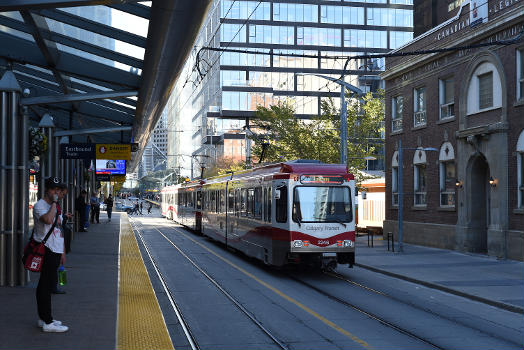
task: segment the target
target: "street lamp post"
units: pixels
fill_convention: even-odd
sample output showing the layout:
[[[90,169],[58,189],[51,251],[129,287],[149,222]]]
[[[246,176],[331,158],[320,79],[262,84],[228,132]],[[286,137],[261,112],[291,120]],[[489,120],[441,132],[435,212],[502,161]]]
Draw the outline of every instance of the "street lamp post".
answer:
[[[342,75],[342,80],[328,76],[312,73],[294,73],[298,76],[311,75],[319,77],[333,82],[341,86],[340,98],[341,100],[340,129],[341,127],[340,134],[341,139],[340,144],[340,164],[347,164],[348,159],[347,150],[347,114],[345,98],[345,88],[356,94],[360,97],[364,96],[365,94],[362,90],[344,81]]]
[[[413,150],[434,151],[438,151],[438,149],[430,147],[424,148],[403,148],[401,140],[399,140],[398,143],[398,204],[398,250],[401,254],[403,251],[403,150]]]

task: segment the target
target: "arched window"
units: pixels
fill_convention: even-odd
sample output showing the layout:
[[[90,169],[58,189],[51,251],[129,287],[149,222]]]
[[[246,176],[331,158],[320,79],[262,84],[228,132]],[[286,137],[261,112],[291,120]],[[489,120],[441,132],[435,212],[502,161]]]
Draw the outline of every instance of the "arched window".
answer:
[[[518,139],[517,146],[517,168],[518,174],[517,172],[518,204],[518,208],[524,208],[524,131],[522,131]]]
[[[455,207],[455,202],[456,174],[456,169],[454,153],[454,148],[450,142],[444,142],[440,148],[439,159],[439,167],[440,189],[440,207]]]
[[[392,170],[392,205],[394,206],[398,206],[398,151],[395,151],[393,155],[391,164]]]
[[[426,199],[427,192],[426,183],[426,170],[427,160],[425,151],[421,147],[416,150],[413,158],[414,172],[414,206],[424,206],[427,204]]]
[[[476,68],[469,83],[467,93],[467,115],[473,114],[487,110],[502,107],[502,87],[499,72],[493,64],[489,62],[484,62]]]

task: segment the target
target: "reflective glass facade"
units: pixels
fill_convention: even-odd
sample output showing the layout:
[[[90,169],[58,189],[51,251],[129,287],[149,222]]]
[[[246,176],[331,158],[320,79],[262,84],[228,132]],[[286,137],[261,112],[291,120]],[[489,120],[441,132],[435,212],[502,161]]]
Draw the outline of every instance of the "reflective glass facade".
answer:
[[[298,76],[294,73],[315,73],[339,78],[345,62],[343,58],[332,59],[328,56],[347,56],[369,53],[384,53],[401,46],[412,39],[413,26],[412,9],[412,0],[310,1],[303,3],[292,2],[216,0],[213,4],[195,44],[195,48],[178,83],[179,87],[185,83],[184,89],[189,89],[190,95],[187,101],[178,102],[179,109],[173,112],[183,116],[181,120],[192,120],[193,152],[204,152],[208,146],[202,144],[207,135],[217,135],[232,129],[241,130],[245,123],[245,118],[251,116],[257,105],[268,106],[280,100],[289,99],[294,102],[299,117],[320,113],[320,104],[323,99],[332,98],[338,103],[340,89],[338,85],[316,76]],[[366,91],[372,91],[382,85],[380,79],[368,79],[384,70],[384,59],[375,59],[371,61],[353,60],[348,64],[345,81]],[[201,75],[194,69],[198,50],[203,46],[219,47],[252,52],[221,52],[205,50],[199,54]],[[285,56],[291,53],[298,56]],[[296,57],[302,55],[315,57]]]

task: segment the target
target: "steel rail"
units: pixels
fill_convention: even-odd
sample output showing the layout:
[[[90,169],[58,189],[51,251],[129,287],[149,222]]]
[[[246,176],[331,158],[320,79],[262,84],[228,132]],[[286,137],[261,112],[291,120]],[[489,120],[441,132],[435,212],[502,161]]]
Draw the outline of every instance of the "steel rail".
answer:
[[[375,314],[365,310],[360,307],[356,305],[331,294],[315,286],[296,277],[286,274],[289,278],[331,299],[358,312],[359,312],[389,328],[393,329],[398,332],[405,335],[429,345],[437,349],[442,350],[446,350],[446,349],[435,344],[428,340],[421,337],[410,331],[400,327],[386,320]],[[367,290],[380,294],[385,295],[382,293],[377,291],[358,284],[356,285]]]
[[[172,241],[161,231],[155,227],[155,228],[162,236],[166,240],[186,259],[203,275],[223,294],[243,313],[254,323],[277,345],[284,350],[289,350],[289,348],[274,335],[265,327],[243,306],[212,277],[208,274],[186,254]],[[139,234],[143,244],[146,246],[146,244],[140,234]]]
[[[155,260],[151,254],[147,245],[144,240],[140,230],[135,223],[135,220],[130,218],[130,221],[134,230],[136,231],[140,239],[158,277],[175,313],[185,335],[192,350],[201,350],[194,336],[191,331],[188,323],[183,316],[179,306],[174,299],[172,294],[162,274],[158,269],[158,265]]]
[[[458,325],[466,327],[486,334],[492,337],[506,342],[510,342],[520,347],[522,344],[508,339],[502,338],[498,332],[494,331],[489,332],[479,327],[477,327],[461,322],[455,318],[440,314],[434,311],[429,308],[424,307],[408,301],[404,299],[400,299],[396,297],[386,293],[353,281],[347,277],[341,274],[334,271],[324,271],[324,274],[333,278],[339,279],[345,282],[358,287],[366,290],[373,293],[380,295],[409,306],[413,308],[454,323]],[[429,289],[433,289],[429,286],[422,285]],[[407,281],[411,283],[415,283],[416,282]],[[442,292],[450,294],[449,293],[445,291]],[[458,296],[454,294],[451,294],[450,295]],[[463,296],[458,295],[459,298]],[[486,304],[492,306],[494,305]],[[508,310],[504,310],[507,311],[512,311]],[[442,290],[436,289],[440,291]]]

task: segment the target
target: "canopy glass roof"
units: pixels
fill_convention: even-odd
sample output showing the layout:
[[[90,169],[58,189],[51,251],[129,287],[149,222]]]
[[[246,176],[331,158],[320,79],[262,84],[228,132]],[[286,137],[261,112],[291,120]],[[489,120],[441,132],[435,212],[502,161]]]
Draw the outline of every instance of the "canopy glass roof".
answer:
[[[71,142],[120,143],[138,142],[140,150],[144,148],[172,89],[207,11],[210,0],[157,0],[145,2],[110,0],[0,0],[0,78],[5,70],[12,70],[24,92],[21,103],[27,106],[30,114],[30,123],[36,126],[45,113],[52,114],[57,130],[73,130],[79,132],[71,137]],[[141,150],[133,155],[130,172],[136,166],[141,155]]]

